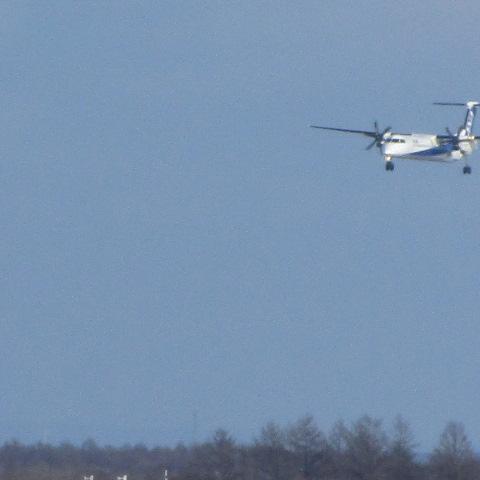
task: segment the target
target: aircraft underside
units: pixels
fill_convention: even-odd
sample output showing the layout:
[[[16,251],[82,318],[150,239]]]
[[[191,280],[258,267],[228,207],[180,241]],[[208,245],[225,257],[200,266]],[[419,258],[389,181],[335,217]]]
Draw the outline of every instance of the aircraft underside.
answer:
[[[394,155],[390,158],[396,158],[410,160],[424,161],[431,162],[448,163],[452,163],[457,162],[461,158],[455,158],[450,155],[443,154],[426,156],[413,154],[411,155]]]
[[[402,154],[388,152],[388,149],[385,149],[384,155],[386,171],[393,171],[394,167],[393,160],[396,159],[421,161],[425,162],[448,163],[453,163],[462,159],[466,159],[466,155],[460,151],[448,148],[435,147],[435,148]],[[471,174],[471,168],[466,162],[462,172],[465,174]]]
[[[394,164],[393,160],[399,159],[406,160],[411,160],[427,162],[446,163],[454,163],[461,159],[462,157],[447,155],[442,155],[421,156],[413,155],[385,155],[385,169],[388,171],[394,171]],[[472,169],[466,162],[463,168],[463,174],[471,174]]]

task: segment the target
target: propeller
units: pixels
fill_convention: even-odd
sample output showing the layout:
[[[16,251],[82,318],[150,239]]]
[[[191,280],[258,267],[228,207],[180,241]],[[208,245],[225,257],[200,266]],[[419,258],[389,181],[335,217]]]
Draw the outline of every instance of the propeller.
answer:
[[[445,130],[449,137],[448,141],[451,141],[453,146],[455,150],[460,150],[463,154],[466,151],[461,148],[460,143],[464,142],[463,143],[472,141],[472,139],[470,138],[461,138],[460,136],[462,132],[462,130],[460,127],[459,131],[455,134],[453,134],[450,129],[446,126]]]
[[[366,148],[366,150],[369,150],[375,146],[376,146],[380,148],[383,144],[385,141],[385,135],[391,131],[392,127],[388,127],[386,128],[380,133],[378,126],[378,122],[376,120],[374,123],[375,132],[375,136],[374,139]]]

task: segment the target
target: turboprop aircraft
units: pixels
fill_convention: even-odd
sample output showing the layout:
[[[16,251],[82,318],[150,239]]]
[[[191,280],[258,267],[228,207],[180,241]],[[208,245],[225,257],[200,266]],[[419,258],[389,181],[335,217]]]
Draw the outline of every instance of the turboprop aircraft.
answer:
[[[475,101],[469,101],[465,103],[437,102],[433,105],[452,106],[465,106],[467,111],[464,123],[460,126],[455,134],[446,127],[446,135],[414,133],[407,134],[393,132],[391,126],[380,131],[375,120],[374,125],[375,131],[368,131],[310,125],[314,128],[349,133],[361,134],[374,139],[365,149],[369,150],[375,146],[379,148],[385,162],[385,168],[388,172],[394,170],[393,158],[440,162],[447,163],[464,159],[465,163],[463,169],[463,174],[471,174],[471,168],[467,162],[467,158],[477,147],[477,141],[480,137],[472,134],[473,121],[480,103]]]

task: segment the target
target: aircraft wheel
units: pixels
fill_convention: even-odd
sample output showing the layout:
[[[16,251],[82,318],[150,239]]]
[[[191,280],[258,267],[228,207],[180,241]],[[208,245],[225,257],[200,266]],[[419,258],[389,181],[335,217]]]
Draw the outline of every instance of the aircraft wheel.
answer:
[[[393,162],[389,161],[388,160],[385,164],[385,167],[386,171],[392,171],[394,170],[394,166]]]
[[[463,167],[463,174],[471,174],[471,167],[467,165]]]

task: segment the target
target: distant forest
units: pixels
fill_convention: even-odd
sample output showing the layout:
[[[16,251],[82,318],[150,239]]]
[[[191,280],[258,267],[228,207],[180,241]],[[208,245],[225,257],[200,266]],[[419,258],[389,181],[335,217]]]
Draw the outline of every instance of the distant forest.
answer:
[[[43,443],[24,445],[15,441],[5,443],[0,449],[0,480],[82,480],[93,475],[96,480],[111,480],[127,474],[129,480],[164,480],[164,469],[168,469],[168,480],[480,480],[480,460],[473,450],[462,424],[453,422],[447,424],[432,452],[419,456],[416,443],[408,423],[398,416],[388,434],[380,420],[365,416],[350,425],[338,421],[327,434],[319,428],[312,416],[306,416],[286,427],[269,422],[250,444],[238,443],[226,430],[217,430],[208,441],[188,446],[180,444],[173,448],[162,447],[148,448],[143,445],[117,447],[99,446],[91,439],[78,446],[70,444],[51,445]]]

